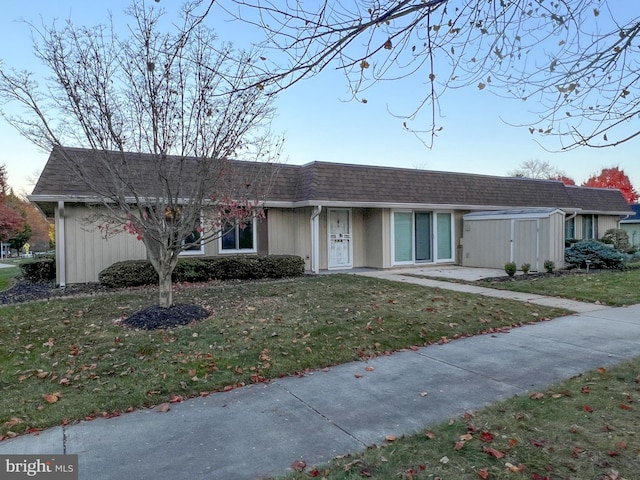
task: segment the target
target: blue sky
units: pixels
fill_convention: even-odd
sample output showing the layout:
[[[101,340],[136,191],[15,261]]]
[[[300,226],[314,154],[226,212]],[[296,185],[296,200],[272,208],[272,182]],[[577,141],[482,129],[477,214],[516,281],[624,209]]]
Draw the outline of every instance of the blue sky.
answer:
[[[431,149],[402,128],[402,121],[388,112],[407,113],[421,97],[424,86],[421,78],[416,77],[400,82],[387,82],[376,86],[366,94],[367,104],[350,101],[346,80],[340,72],[327,70],[316,77],[299,83],[283,93],[276,102],[277,114],[272,130],[285,133],[286,139],[283,158],[290,164],[302,164],[314,161],[338,162],[499,175],[505,175],[525,161],[533,159],[548,161],[579,183],[606,167],[618,166],[626,171],[636,189],[640,189],[639,139],[614,148],[600,149],[583,148],[561,153],[551,153],[536,143],[526,128],[506,125],[523,123],[533,118],[530,109],[536,109],[531,103],[500,98],[485,90],[481,91],[473,87],[449,91],[441,98],[439,123],[443,128]],[[130,0],[112,0],[108,2],[88,2],[84,0],[31,0],[3,5],[3,14],[0,20],[0,57],[6,67],[38,71],[40,65],[33,55],[29,29],[20,19],[50,25],[53,20],[70,18],[77,24],[93,25],[108,21],[106,4],[117,20]],[[43,168],[48,155],[25,140],[9,125],[0,119],[0,164],[6,163],[10,184],[17,192],[32,190],[27,179]],[[222,40],[232,40],[224,34],[238,35],[239,28],[213,17],[208,21],[219,33]],[[550,142],[547,147],[553,151],[558,146]]]

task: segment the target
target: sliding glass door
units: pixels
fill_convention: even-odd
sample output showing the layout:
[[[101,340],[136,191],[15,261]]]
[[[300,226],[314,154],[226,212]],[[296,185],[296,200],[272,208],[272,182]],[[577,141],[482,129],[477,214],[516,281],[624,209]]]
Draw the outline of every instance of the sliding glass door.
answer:
[[[392,264],[397,265],[423,263],[442,261],[453,261],[453,239],[452,214],[448,212],[414,211],[393,211],[392,216],[392,235],[393,252]]]

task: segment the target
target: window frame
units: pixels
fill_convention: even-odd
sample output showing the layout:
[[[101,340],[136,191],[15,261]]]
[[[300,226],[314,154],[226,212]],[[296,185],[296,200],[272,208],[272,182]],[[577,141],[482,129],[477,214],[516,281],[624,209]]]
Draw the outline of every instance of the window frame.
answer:
[[[203,241],[204,233],[203,220],[201,215],[199,221],[199,228],[197,227],[193,230],[190,236],[197,232],[200,238],[200,245],[198,249],[184,249],[184,245],[186,244],[186,238],[183,238],[181,242],[182,249],[179,254],[179,256],[205,255],[205,242]]]
[[[231,232],[231,230],[225,233],[223,233],[221,228],[221,233],[218,239],[218,253],[222,255],[231,254],[248,254],[257,253],[257,220],[255,214],[250,220],[242,223],[249,223],[250,221],[252,232],[252,248],[239,248],[240,236],[239,234],[240,230],[239,224],[234,225],[234,229],[236,248],[234,249],[229,249],[223,248],[223,237]]]

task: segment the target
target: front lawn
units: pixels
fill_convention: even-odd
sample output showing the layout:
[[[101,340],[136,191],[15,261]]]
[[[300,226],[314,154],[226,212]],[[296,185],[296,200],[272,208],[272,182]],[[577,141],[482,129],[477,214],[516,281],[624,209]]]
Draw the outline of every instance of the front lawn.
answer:
[[[182,327],[156,331],[126,329],[120,323],[122,319],[152,304],[156,297],[156,289],[139,289],[119,293],[0,307],[0,438],[92,417],[114,415],[125,411],[231,388],[244,384],[383,354],[396,350],[495,330],[567,314],[562,310],[350,275],[329,275],[268,282],[214,284],[176,287],[176,303],[195,303],[210,309],[212,315],[206,320]]]
[[[478,285],[500,289],[504,289],[522,292],[561,297],[592,303],[596,301],[606,305],[621,306],[640,303],[640,268],[626,271],[605,271],[554,276],[533,277],[529,280],[491,281],[482,281],[474,282]]]

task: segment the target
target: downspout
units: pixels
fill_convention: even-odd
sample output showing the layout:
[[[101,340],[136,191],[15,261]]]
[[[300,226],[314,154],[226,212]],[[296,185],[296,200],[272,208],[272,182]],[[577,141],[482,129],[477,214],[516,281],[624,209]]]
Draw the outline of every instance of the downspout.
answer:
[[[310,265],[312,273],[317,274],[319,273],[319,256],[320,252],[319,237],[319,216],[322,210],[322,206],[319,205],[314,207],[312,213],[310,221],[311,223],[311,252]]]
[[[65,219],[64,202],[59,200],[57,211],[58,209],[57,224],[55,229],[56,239],[55,237],[56,245],[56,259],[58,270],[58,282],[60,288],[66,288],[66,259],[65,236]]]

